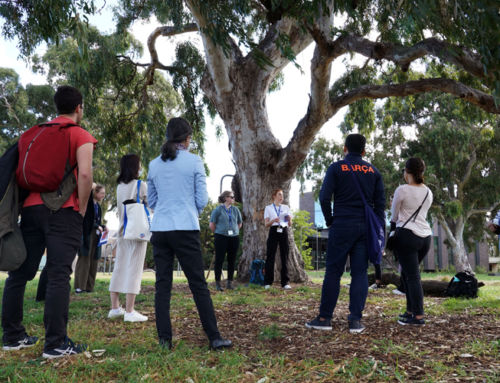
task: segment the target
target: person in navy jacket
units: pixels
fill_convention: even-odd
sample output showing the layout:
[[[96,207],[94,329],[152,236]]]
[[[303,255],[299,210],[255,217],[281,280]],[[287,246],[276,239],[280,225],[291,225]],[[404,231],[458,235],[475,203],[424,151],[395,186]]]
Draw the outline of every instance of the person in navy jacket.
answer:
[[[357,178],[367,201],[371,205],[378,216],[385,221],[385,198],[382,178],[378,170],[371,164],[361,159],[365,152],[366,138],[359,134],[349,134],[346,139],[344,149],[345,159],[334,163],[328,169],[321,189],[319,199],[326,224],[329,228],[328,248],[319,315],[311,321],[306,323],[307,328],[326,330],[331,330],[331,320],[338,298],[340,287],[340,280],[344,271],[348,255],[350,258],[351,275],[349,313],[348,318],[350,333],[361,333],[365,328],[361,322],[362,314],[365,305],[368,289],[368,280],[367,276],[368,260],[366,249],[366,231],[364,205],[356,187],[353,175]],[[334,208],[332,213],[332,196],[334,200]]]

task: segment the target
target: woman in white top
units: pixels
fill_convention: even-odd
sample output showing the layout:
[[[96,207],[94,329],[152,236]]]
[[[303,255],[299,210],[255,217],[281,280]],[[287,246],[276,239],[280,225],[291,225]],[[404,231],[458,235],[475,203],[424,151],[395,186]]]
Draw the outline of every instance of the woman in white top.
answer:
[[[398,322],[403,325],[424,325],[423,292],[420,277],[419,263],[426,256],[431,244],[432,231],[426,219],[428,211],[432,204],[433,196],[429,188],[424,185],[423,180],[425,165],[421,158],[410,158],[406,163],[404,171],[404,177],[407,184],[399,186],[394,193],[391,212],[391,229],[396,227],[396,236],[394,252],[402,268],[402,279],[404,284],[407,303],[406,313],[400,314]]]
[[[273,204],[266,206],[264,213],[265,226],[269,228],[269,233],[267,241],[267,246],[265,268],[265,288],[269,289],[273,283],[274,279],[274,273],[275,257],[278,244],[280,248],[281,268],[281,284],[284,289],[290,289],[287,267],[288,254],[289,250],[288,237],[288,229],[292,224],[292,217],[289,206],[282,204],[284,198],[282,189],[275,189],[272,193]]]
[[[108,318],[112,318],[124,316],[124,321],[129,322],[138,322],[147,321],[147,317],[137,312],[134,308],[136,295],[140,292],[141,282],[147,246],[147,242],[143,241],[129,240],[123,238],[124,217],[124,211],[123,202],[130,199],[135,200],[137,195],[138,181],[141,166],[139,157],[134,154],[129,154],[122,157],[120,161],[120,174],[118,178],[117,197],[117,205],[120,225],[119,225],[115,263],[109,287],[111,302],[111,310],[109,311]],[[139,196],[140,200],[146,202],[147,194],[147,186],[146,182],[139,182]],[[119,299],[119,293],[126,293],[126,303],[125,310],[120,306]]]

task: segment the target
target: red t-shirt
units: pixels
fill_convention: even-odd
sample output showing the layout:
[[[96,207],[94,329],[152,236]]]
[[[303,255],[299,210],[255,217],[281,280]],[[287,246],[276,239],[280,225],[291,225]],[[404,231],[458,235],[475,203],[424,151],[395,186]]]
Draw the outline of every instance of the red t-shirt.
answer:
[[[80,127],[73,126],[68,128],[70,135],[70,163],[76,163],[76,152],[79,147],[87,143],[91,143],[95,145],[98,141],[88,132]],[[30,192],[23,205],[25,207],[26,207],[44,204],[42,199],[39,192]],[[79,211],[78,190],[78,185],[75,190],[68,200],[63,204],[62,208],[73,207],[74,211]],[[58,123],[62,124],[67,123],[75,123],[74,121],[66,117],[60,116],[49,122],[52,123]],[[78,172],[76,167],[74,173],[78,183]]]

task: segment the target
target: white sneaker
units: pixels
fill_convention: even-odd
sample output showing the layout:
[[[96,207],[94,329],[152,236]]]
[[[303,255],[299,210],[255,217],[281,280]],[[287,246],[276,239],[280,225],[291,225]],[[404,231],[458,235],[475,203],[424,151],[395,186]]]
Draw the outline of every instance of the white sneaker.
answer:
[[[378,289],[378,285],[375,283],[369,286],[369,290],[374,290]]]
[[[392,293],[396,295],[404,295],[406,294],[401,291],[397,289],[393,289],[395,290],[392,290]]]
[[[124,321],[127,322],[140,322],[147,321],[148,319],[148,317],[143,315],[138,312],[134,310],[135,311],[129,312],[131,313],[125,312],[124,317]]]
[[[120,307],[116,309],[111,309],[108,314],[108,318],[111,319],[122,316],[125,314],[125,310],[121,307]]]
[[[265,290],[270,289],[271,285],[265,285],[265,287],[263,288],[267,289]]]
[[[284,290],[289,290],[293,288],[288,284],[287,284],[284,286],[283,287]]]

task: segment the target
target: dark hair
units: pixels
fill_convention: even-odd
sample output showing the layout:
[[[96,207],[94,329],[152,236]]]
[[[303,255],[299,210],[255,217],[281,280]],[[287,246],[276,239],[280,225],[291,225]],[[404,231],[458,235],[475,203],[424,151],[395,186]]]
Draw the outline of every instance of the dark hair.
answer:
[[[221,203],[225,203],[226,197],[228,197],[232,194],[235,194],[231,191],[227,191],[227,190],[223,192],[222,193],[218,198],[218,202]]]
[[[120,161],[120,173],[117,179],[117,183],[128,183],[133,180],[139,178],[140,159],[138,155],[134,154],[127,154],[122,157]]]
[[[83,101],[83,97],[79,90],[71,86],[65,85],[63,86],[59,86],[54,96],[54,100],[58,114],[70,114],[74,112],[78,105],[82,105]]]
[[[345,141],[345,145],[347,148],[349,153],[353,153],[362,154],[362,153],[365,149],[366,142],[366,138],[363,135],[359,134],[349,134],[346,139]]]
[[[186,140],[188,136],[192,135],[192,128],[186,120],[182,118],[173,118],[168,122],[166,134],[167,141],[162,145],[161,150],[161,159],[164,161],[170,160],[174,160],[177,156],[177,149],[176,144],[180,143]]]
[[[100,192],[102,188],[103,190],[104,188],[105,187],[101,184],[96,184],[95,188],[94,189],[94,193],[96,194]]]
[[[405,169],[407,173],[411,174],[413,176],[416,183],[420,184],[424,182],[424,178],[423,176],[425,169],[425,165],[424,161],[420,158],[412,158],[408,159],[405,165]]]

